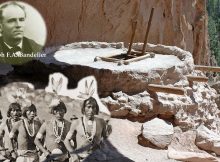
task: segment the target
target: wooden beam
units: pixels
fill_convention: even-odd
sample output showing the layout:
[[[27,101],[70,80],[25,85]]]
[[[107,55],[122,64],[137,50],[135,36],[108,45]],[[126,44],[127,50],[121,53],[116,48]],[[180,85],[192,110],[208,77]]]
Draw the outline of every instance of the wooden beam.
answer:
[[[207,77],[199,76],[192,76],[188,75],[187,78],[189,82],[189,87],[192,87],[193,85],[193,83],[194,81],[199,82],[207,82],[209,79]]]
[[[138,55],[137,56],[135,55],[125,55],[125,57],[132,57],[132,58],[125,60],[124,60],[125,58],[118,59],[110,57],[106,57],[96,56],[94,60],[95,62],[100,60],[108,62],[118,63],[118,65],[123,65],[121,64],[127,65],[132,62],[134,62],[142,60],[148,58],[154,58],[155,56],[155,54],[153,53],[147,53],[147,54],[142,56]]]
[[[94,60],[95,61],[102,60],[108,62],[118,62],[121,60],[119,59],[107,57],[104,57],[96,56]]]
[[[154,54],[145,54],[147,55],[140,56],[126,60],[123,61],[123,64],[127,65],[132,62],[140,61],[147,58],[152,58],[156,55]]]
[[[184,95],[184,90],[183,88],[175,87],[161,85],[153,84],[148,84],[147,89],[151,91],[157,92],[168,93],[179,95]]]
[[[187,75],[187,79],[190,81],[203,82],[207,82],[209,80],[208,77],[200,76],[195,76]]]
[[[94,60],[95,61],[102,60],[102,58],[111,58],[109,59],[113,58],[111,59],[117,59],[112,57],[114,57],[123,55],[126,56],[126,53],[122,53],[124,54],[111,54],[107,56],[103,57],[104,56],[96,56]],[[118,60],[120,60],[119,58]]]
[[[210,66],[205,66],[195,65],[195,70],[207,71],[216,72],[220,72],[220,67]]]

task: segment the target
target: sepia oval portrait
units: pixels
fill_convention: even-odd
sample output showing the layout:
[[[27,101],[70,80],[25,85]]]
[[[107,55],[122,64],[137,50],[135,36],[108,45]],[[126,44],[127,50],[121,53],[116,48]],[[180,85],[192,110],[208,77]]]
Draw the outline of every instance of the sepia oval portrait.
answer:
[[[43,47],[46,43],[47,31],[44,19],[38,11],[32,6],[26,3],[18,1],[9,1],[4,3],[0,4],[0,63],[4,63],[8,64],[19,65],[27,62],[35,58],[40,57],[45,57],[41,52]]]

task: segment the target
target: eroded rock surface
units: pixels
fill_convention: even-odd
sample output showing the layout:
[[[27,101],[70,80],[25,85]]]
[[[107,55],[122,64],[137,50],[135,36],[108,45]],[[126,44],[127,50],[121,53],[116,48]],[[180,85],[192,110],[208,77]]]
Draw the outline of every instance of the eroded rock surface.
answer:
[[[120,0],[122,1],[114,0],[96,0],[92,1],[76,0],[69,0],[57,1],[49,0],[42,2],[43,1],[27,0],[23,0],[37,8],[45,19],[47,25],[48,31],[47,45],[59,45],[79,41],[89,41],[98,40],[96,41],[118,42],[122,41],[128,43],[130,39],[132,31],[132,21],[138,20],[135,38],[135,42],[143,42],[145,33],[146,30],[151,8],[155,8],[148,41],[155,44],[161,44],[177,46],[192,53],[196,64],[209,64],[208,46],[207,31],[207,17],[205,0],[190,0],[184,1],[169,0],[171,1],[153,0],[149,1],[143,0]],[[65,35],[61,29],[65,29]],[[51,8],[47,8],[47,6],[54,6]],[[5,0],[1,0],[2,3]]]
[[[196,136],[196,132],[194,131],[186,131],[188,132],[181,133],[179,132],[174,134],[173,139],[171,143],[168,148],[168,157],[174,159],[183,161],[196,162],[216,162],[220,160],[206,152],[199,149],[198,148],[194,143],[195,143]]]
[[[216,133],[213,132],[203,125],[202,125],[198,127],[196,131],[197,132],[196,139],[196,145],[200,148],[204,150],[215,152],[218,155],[220,155],[220,136]]]
[[[103,98],[102,101],[102,102],[106,103],[107,106],[111,113],[111,116],[114,117],[118,118],[131,117],[131,119],[134,118],[138,118],[143,121],[149,118],[156,114],[154,113],[153,112],[153,100],[150,96],[150,94],[146,91],[143,92],[132,96],[130,96],[120,91],[121,92],[113,93],[112,97]]]

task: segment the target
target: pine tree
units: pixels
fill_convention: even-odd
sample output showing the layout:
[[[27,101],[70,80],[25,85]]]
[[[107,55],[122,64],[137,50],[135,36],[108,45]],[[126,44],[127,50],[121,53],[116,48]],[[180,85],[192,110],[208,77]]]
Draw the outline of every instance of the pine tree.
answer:
[[[207,4],[208,18],[208,28],[210,43],[211,54],[214,55],[218,63],[219,66],[220,64],[220,0],[206,0]]]
[[[217,17],[220,17],[220,0],[217,0],[216,8],[217,12],[216,10]]]

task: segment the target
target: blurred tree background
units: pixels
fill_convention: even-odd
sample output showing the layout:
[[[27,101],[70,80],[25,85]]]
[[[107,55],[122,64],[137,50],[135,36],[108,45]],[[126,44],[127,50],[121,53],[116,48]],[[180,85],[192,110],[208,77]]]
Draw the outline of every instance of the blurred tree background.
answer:
[[[220,66],[220,0],[207,0],[207,4],[208,18],[208,29],[210,41],[210,46],[211,54],[215,56],[216,59],[219,66]]]

